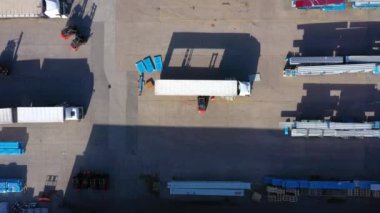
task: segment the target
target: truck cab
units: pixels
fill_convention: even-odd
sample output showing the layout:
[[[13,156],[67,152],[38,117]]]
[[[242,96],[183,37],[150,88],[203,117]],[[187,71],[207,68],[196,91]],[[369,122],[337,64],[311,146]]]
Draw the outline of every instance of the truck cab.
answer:
[[[251,92],[251,83],[249,82],[242,82],[238,81],[238,95],[241,96],[250,96]]]
[[[78,121],[82,119],[83,117],[83,107],[65,107],[65,120],[76,120]]]

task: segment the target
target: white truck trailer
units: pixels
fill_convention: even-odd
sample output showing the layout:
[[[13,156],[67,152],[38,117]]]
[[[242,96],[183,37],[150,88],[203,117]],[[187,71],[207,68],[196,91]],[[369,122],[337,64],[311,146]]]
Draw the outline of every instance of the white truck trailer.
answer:
[[[0,124],[10,124],[14,123],[13,120],[13,115],[12,110],[13,112],[12,108],[4,108],[0,109]]]
[[[306,121],[284,122],[280,122],[280,127],[283,128],[286,135],[290,135],[292,137],[332,137],[347,138],[351,137],[358,138],[380,138],[380,122],[352,123],[345,123],[325,121],[321,120],[311,121],[304,120]]]
[[[310,65],[329,64],[343,64],[344,62],[344,57],[334,56],[331,57],[327,56],[322,56],[320,57],[291,57],[287,59],[289,63],[289,65],[306,65],[304,64]]]
[[[380,56],[377,55],[373,56],[358,55],[354,55],[352,56],[346,56],[345,59],[345,63],[380,63]]]
[[[68,0],[0,0],[0,18],[36,18],[40,17],[55,18],[68,18],[70,10],[71,4]]]
[[[16,107],[17,113],[17,123],[61,123],[65,121],[72,120],[78,120],[82,119],[83,113],[83,107],[66,107],[61,106],[57,107]]]
[[[235,80],[157,80],[155,83],[155,95],[176,96],[221,96],[226,97],[245,96],[249,96],[251,93],[251,86],[250,82],[242,82]]]
[[[18,107],[13,109],[9,108],[0,109],[0,124],[25,123],[61,123],[65,121],[72,120],[81,120],[83,117],[83,107],[67,107],[59,106],[57,107]]]
[[[366,63],[362,64],[346,64],[332,65],[310,66],[299,66],[293,69],[286,69],[282,72],[284,77],[305,76],[329,75],[343,74],[348,73],[368,73],[379,74],[379,67],[380,66],[375,63]]]

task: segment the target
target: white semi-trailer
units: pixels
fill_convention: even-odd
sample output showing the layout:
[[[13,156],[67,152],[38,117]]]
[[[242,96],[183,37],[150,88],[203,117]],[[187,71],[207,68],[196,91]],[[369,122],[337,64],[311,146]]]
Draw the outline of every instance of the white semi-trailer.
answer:
[[[13,120],[13,115],[12,110],[13,112],[12,108],[4,108],[0,109],[0,124],[10,124],[14,123]]]
[[[375,56],[356,55],[352,55],[354,56],[346,56],[345,58],[345,62],[348,63],[380,63],[380,56],[375,55]]]
[[[235,80],[157,80],[155,83],[155,95],[176,96],[222,96],[226,97],[243,96],[249,96],[251,93],[251,86],[250,82],[242,82]]]
[[[25,123],[61,123],[65,121],[74,120],[81,120],[83,117],[83,107],[67,107],[59,106],[57,107],[26,107],[8,108],[0,109],[0,124]]]
[[[69,14],[72,0],[0,0],[0,18],[36,18],[40,17],[55,18],[67,18]]]

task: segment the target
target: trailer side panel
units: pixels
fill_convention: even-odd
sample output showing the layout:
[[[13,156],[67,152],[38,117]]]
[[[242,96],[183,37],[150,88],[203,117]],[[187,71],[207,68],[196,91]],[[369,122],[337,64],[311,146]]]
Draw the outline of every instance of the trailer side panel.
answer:
[[[0,124],[11,124],[13,123],[13,119],[12,110],[11,108],[2,108],[4,109],[0,109]]]
[[[18,107],[17,110],[17,123],[60,123],[64,122],[64,107]]]
[[[238,82],[235,80],[157,80],[155,84],[155,95],[180,96],[238,96]]]

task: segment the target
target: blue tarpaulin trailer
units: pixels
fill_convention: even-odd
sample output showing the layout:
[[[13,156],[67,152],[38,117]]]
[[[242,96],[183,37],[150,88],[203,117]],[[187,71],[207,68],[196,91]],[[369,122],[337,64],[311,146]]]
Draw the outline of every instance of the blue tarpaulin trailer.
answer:
[[[20,179],[0,179],[0,193],[7,193],[18,192],[22,192],[23,188],[24,188],[24,184],[22,180]]]
[[[154,56],[154,61],[155,69],[157,72],[161,72],[163,68],[162,60],[162,56],[160,55],[156,55],[158,56]]]
[[[24,153],[24,150],[22,142],[0,142],[0,155],[20,155]]]
[[[150,73],[154,72],[155,69],[153,64],[152,61],[151,57],[147,56],[149,57],[144,58],[143,61],[144,64],[146,68],[148,73]]]

